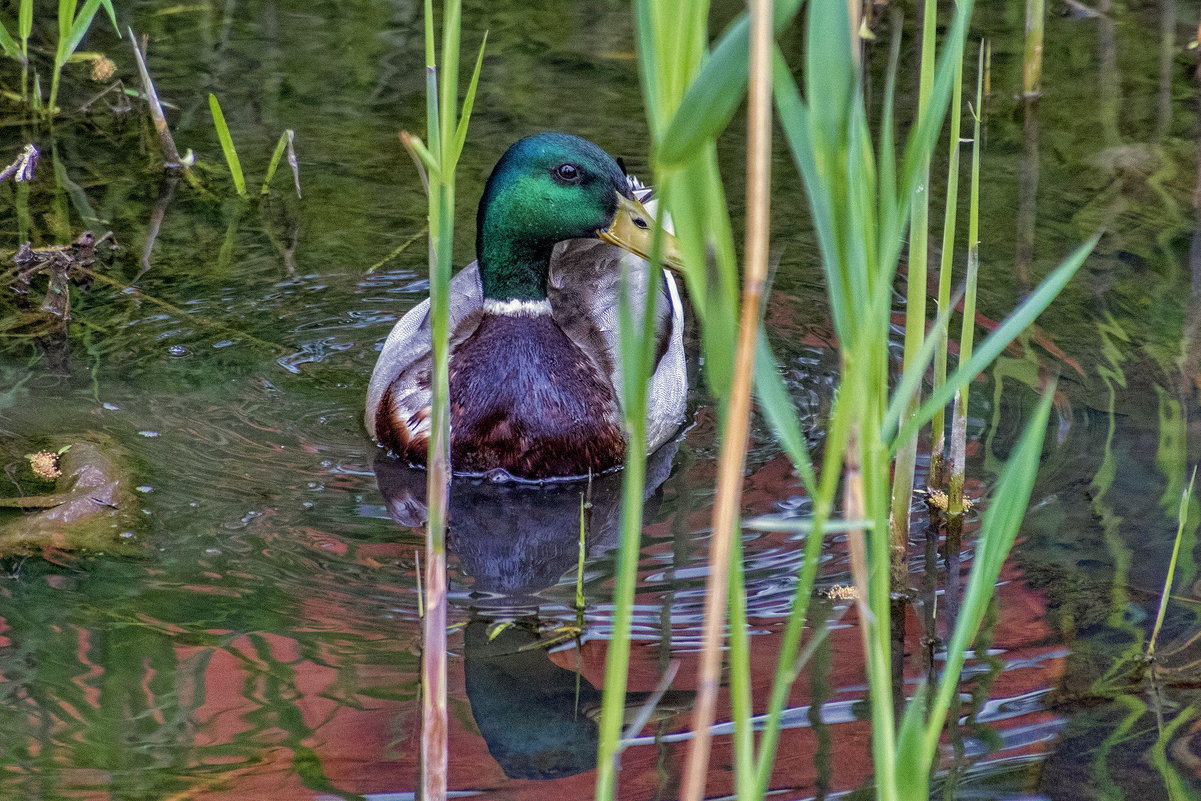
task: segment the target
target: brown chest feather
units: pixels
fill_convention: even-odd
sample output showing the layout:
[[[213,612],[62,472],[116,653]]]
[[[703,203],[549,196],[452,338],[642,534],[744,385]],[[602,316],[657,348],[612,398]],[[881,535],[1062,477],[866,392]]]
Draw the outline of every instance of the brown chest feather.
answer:
[[[563,332],[549,315],[528,317],[485,315],[473,335],[454,349],[450,366],[452,468],[457,472],[477,473],[502,468],[519,477],[539,478],[597,473],[621,464],[625,448],[615,394],[608,378]]]

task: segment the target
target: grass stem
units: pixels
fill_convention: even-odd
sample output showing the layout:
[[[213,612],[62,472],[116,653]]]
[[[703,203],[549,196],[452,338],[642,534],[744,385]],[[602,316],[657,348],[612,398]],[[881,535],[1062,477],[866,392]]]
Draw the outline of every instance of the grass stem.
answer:
[[[1149,661],[1154,659],[1157,639],[1165,618],[1168,600],[1170,596],[1184,533],[1188,518],[1197,469],[1194,467],[1189,484],[1181,496],[1177,519],[1178,523],[1172,551],[1156,617],[1148,645],[1146,654]]]
[[[1023,56],[1023,94],[1027,97],[1035,96],[1040,93],[1045,21],[1046,17],[1045,0],[1026,0],[1025,17],[1025,40]]]

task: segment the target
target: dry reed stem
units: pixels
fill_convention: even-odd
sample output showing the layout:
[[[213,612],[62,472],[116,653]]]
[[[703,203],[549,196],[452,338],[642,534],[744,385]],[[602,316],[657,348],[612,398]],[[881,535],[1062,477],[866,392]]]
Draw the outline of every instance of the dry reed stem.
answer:
[[[159,137],[166,167],[170,169],[180,169],[183,164],[168,126],[163,109],[147,68],[144,49],[148,47],[148,37],[143,36],[141,46],[131,28],[127,28],[143,86],[143,92],[146,97],[155,129]]]
[[[421,785],[424,790],[423,801],[445,801],[448,775],[447,686],[447,609],[446,560],[444,551],[430,548],[427,535],[428,560],[425,567],[425,596],[423,624],[422,679]]]
[[[717,494],[714,506],[706,592],[703,650],[692,725],[694,735],[687,756],[681,801],[699,801],[703,797],[711,747],[711,733],[722,666],[722,643],[726,620],[732,540],[739,532],[741,497],[751,405],[751,388],[762,297],[766,283],[769,255],[771,121],[772,0],[753,0],[749,3],[750,27],[746,204],[747,208],[746,246],[739,329],[732,386],[728,400],[718,466]]]

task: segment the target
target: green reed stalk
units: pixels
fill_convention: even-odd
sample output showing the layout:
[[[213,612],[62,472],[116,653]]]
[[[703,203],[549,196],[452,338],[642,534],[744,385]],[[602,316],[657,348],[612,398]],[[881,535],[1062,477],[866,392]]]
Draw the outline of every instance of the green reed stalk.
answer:
[[[33,13],[33,0],[21,0],[18,15],[18,34],[20,41],[20,53],[22,65],[21,98],[23,102],[28,102],[28,81],[29,63],[28,42],[32,33]]]
[[[738,279],[729,215],[717,165],[715,140],[719,127],[693,138],[694,146],[668,166],[658,154],[671,144],[665,133],[681,119],[683,98],[697,85],[706,54],[708,3],[696,0],[671,5],[642,0],[635,4],[640,70],[652,140],[652,157],[661,215],[671,215],[687,268],[684,276],[693,305],[702,324],[701,342],[706,354],[706,374],[723,416],[734,363],[731,333],[737,328]],[[651,355],[640,348],[652,341],[645,313],[640,323],[646,332],[641,343],[626,343],[626,337],[636,336],[637,323],[623,323],[623,406],[628,419],[629,458],[624,479],[622,540],[615,583],[613,632],[608,651],[599,747],[596,798],[613,798],[616,788],[616,762],[629,659],[628,637],[641,529],[644,453],[635,443],[644,437],[643,400],[639,397],[646,378],[634,383],[625,369],[639,352],[644,376],[648,373]],[[707,748],[721,663],[721,640],[729,581],[731,541],[716,531],[710,553],[709,596],[706,614],[706,644],[695,719],[697,734],[689,750],[694,754],[700,739]],[[732,626],[746,627],[736,611]],[[735,84],[733,106],[738,106],[740,88]],[[702,115],[689,120],[708,122]],[[738,729],[749,732],[749,721]],[[706,759],[701,760],[702,779]]]
[[[962,59],[957,66],[949,122],[949,154],[941,256],[940,262],[937,307],[940,316],[951,309],[951,290],[957,221],[962,107]],[[946,428],[944,408],[938,408],[931,422],[932,443],[931,448],[930,485],[939,487],[943,485]],[[947,326],[945,320],[933,333],[941,338],[943,343],[935,353],[933,379],[933,387],[936,391],[946,383],[948,353]]]
[[[422,663],[422,691],[421,790],[423,799],[445,799],[447,790],[447,617],[446,540],[451,472],[449,409],[449,295],[452,266],[455,213],[455,174],[466,133],[482,66],[483,42],[461,110],[458,101],[458,66],[460,55],[461,0],[445,0],[442,11],[442,76],[438,74],[432,0],[425,0],[426,116],[428,147],[414,136],[402,135],[402,140],[429,173],[423,180],[427,186],[432,350],[430,435],[427,456],[427,521]]]
[[[978,55],[975,105],[972,109],[973,123],[966,282],[959,347],[960,364],[969,362],[973,356],[976,296],[979,268],[979,189],[981,109],[983,98],[983,68],[984,48],[982,43]],[[952,416],[952,427],[950,448],[947,516],[955,537],[961,529],[964,506],[963,490],[966,468],[966,441],[967,409],[971,384],[965,384],[955,397]]]
[[[1025,40],[1023,58],[1023,94],[1028,97],[1040,94],[1040,86],[1043,54],[1044,32],[1046,15],[1045,0],[1026,0],[1025,17]]]
[[[930,153],[920,163],[918,180],[912,188],[910,221],[904,347],[904,369],[911,370],[924,341],[927,299]],[[903,591],[907,581],[907,561],[909,525],[918,442],[916,434],[901,444],[896,455],[890,517],[890,532],[892,552],[891,571],[894,590]],[[925,0],[922,17],[921,57],[917,113],[919,117],[927,115],[933,86],[935,55],[935,28],[937,9],[935,0]],[[920,391],[908,403],[907,416],[915,413],[920,405]]]
[[[1146,652],[1146,657],[1149,661],[1154,659],[1155,649],[1157,638],[1165,618],[1168,600],[1170,596],[1186,524],[1188,519],[1191,501],[1197,470],[1195,466],[1188,487],[1182,492],[1177,516],[1178,524],[1172,552],[1156,617]]]

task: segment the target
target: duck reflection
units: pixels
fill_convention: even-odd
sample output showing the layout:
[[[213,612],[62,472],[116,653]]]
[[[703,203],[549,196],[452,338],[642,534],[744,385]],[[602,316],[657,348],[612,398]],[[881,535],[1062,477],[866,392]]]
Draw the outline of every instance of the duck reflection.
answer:
[[[525,617],[493,633],[488,621],[476,615],[466,626],[465,663],[466,689],[475,721],[491,754],[510,779],[556,779],[589,771],[596,766],[602,692],[580,674],[554,664],[540,639],[537,617]],[[668,691],[658,701],[652,720],[660,720],[690,708],[694,693],[687,691]],[[631,722],[653,694],[633,692],[626,695],[626,722]]]
[[[451,489],[447,547],[457,556],[462,572],[471,579],[470,618],[465,633],[466,692],[475,721],[491,754],[508,777],[516,779],[554,779],[578,774],[596,767],[601,691],[578,673],[553,663],[547,646],[563,642],[561,638],[541,639],[538,610],[545,601],[538,595],[575,569],[579,555],[581,513],[584,517],[586,554],[593,559],[615,547],[620,528],[621,473],[613,473],[588,481],[539,486],[455,479]],[[393,520],[404,526],[417,527],[425,524],[425,473],[383,455],[375,463],[376,478]],[[670,474],[677,444],[671,442],[647,461],[646,512],[652,515],[661,486]],[[661,719],[690,707],[692,692],[669,691],[659,701],[653,719]],[[632,720],[652,694],[632,692],[626,695],[627,720]]]

